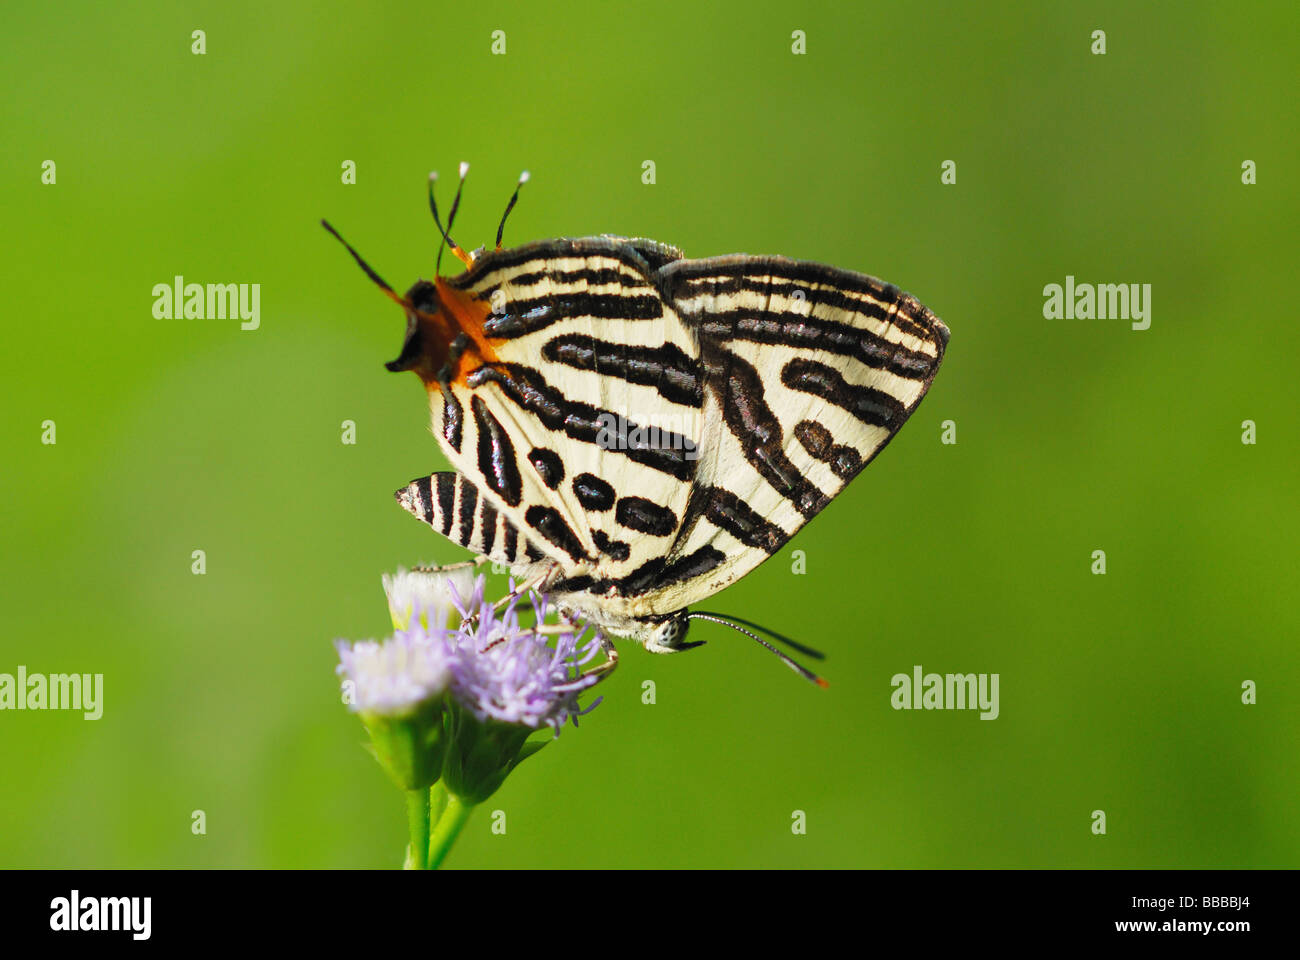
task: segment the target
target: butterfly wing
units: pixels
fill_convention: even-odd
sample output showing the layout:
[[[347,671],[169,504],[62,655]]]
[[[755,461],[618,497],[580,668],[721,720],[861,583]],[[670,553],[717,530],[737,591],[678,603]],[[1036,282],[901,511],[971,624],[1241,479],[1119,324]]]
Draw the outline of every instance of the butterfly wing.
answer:
[[[937,372],[949,336],[946,326],[912,297],[869,276],[785,258],[732,256],[691,261],[653,241],[600,237],[542,242],[484,255],[460,277],[413,287],[407,298],[416,305],[403,354],[390,368],[418,370],[429,388],[435,435],[460,475],[450,507],[434,496],[453,487],[437,477],[407,488],[405,506],[459,543],[485,553],[482,508],[496,512],[496,536],[515,528],[525,560],[506,561],[559,567],[556,598],[617,633],[678,611],[734,582],[775,552],[877,455],[916,408]],[[457,318],[451,328],[421,308]],[[479,499],[465,507],[467,489]]]
[[[441,472],[415,480],[395,493],[396,499],[401,506],[455,543],[494,562],[511,567],[540,561],[545,556],[529,539],[521,534],[517,526],[484,495],[480,487],[463,474],[452,472]]]
[[[460,316],[459,330],[469,329],[468,317],[479,317],[477,330],[441,381],[429,381],[435,433],[454,468],[472,479],[486,501],[582,589],[623,580],[652,559],[662,559],[678,531],[690,496],[701,429],[702,385],[699,378],[698,341],[656,287],[655,271],[678,255],[674,249],[650,242],[605,237],[548,241],[483,255],[467,272],[451,280],[439,280],[437,290],[443,309]]]
[[[710,548],[723,556],[703,577],[663,585],[647,598],[654,613],[680,609],[739,579],[777,550],[826,504],[879,453],[915,410],[937,373],[948,339],[947,326],[911,296],[872,277],[823,265],[780,258],[736,256],[671,262],[660,271],[660,284],[679,314],[699,335],[705,400],[703,411],[705,437],[688,512],[669,558],[693,557]]]

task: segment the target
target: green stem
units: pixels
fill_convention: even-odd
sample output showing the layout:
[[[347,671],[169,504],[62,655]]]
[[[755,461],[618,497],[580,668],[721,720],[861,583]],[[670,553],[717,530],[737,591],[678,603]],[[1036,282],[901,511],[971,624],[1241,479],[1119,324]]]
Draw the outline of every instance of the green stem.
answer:
[[[428,869],[436,869],[440,866],[473,810],[473,805],[464,803],[455,796],[448,794],[446,806],[433,830],[429,845]]]
[[[445,809],[450,795],[445,786],[444,781],[440,779],[433,784],[429,791],[430,803],[430,822],[436,825]]]
[[[422,870],[429,869],[427,858],[429,846],[430,828],[430,793],[425,788],[406,791],[410,844],[406,863],[409,869]]]

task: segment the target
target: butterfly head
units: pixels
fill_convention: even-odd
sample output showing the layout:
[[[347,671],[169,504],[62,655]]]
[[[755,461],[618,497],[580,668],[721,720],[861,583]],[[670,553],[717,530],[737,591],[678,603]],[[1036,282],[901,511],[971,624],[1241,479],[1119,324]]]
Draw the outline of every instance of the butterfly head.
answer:
[[[689,615],[684,609],[659,622],[647,624],[649,631],[643,635],[643,643],[648,652],[665,654],[678,652],[700,646],[705,641],[689,641],[685,640],[689,627]]]
[[[406,314],[406,331],[401,353],[385,366],[391,371],[413,370],[432,391],[454,382],[465,382],[470,374],[485,364],[496,362],[497,358],[483,327],[489,315],[489,307],[438,277],[435,281],[419,280],[411,287],[402,301]]]
[[[344,245],[365,273],[389,298],[402,307],[406,315],[405,337],[399,357],[385,365],[391,371],[412,370],[418,374],[430,390],[440,389],[454,381],[463,382],[480,366],[498,361],[484,325],[492,315],[490,305],[441,277],[433,281],[419,280],[401,297],[326,221],[321,224]]]

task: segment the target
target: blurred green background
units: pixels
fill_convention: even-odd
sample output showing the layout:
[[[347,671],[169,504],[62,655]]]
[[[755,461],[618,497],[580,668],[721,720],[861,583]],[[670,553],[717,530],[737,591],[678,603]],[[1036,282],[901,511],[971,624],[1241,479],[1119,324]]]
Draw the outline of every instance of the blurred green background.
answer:
[[[442,465],[416,378],[382,370],[400,347],[401,319],[316,223],[324,215],[398,288],[432,272],[435,236],[423,196],[426,171],[474,163],[455,235],[469,247],[489,242],[518,171],[532,170],[506,241],[612,232],[673,242],[689,254],[781,253],[872,273],[913,292],[951,326],[951,349],[928,400],[881,458],[779,555],[710,603],[827,648],[829,692],[805,685],[742,637],[696,625],[704,649],[667,659],[629,648],[597,711],[513,775],[488,807],[507,811],[504,837],[478,812],[449,866],[1230,867],[1297,866],[1297,433],[1295,4],[792,5],[775,3],[485,4],[215,3],[6,5],[2,13],[5,247],[0,672],[103,672],[105,714],[0,712],[0,866],[385,867],[399,864],[406,833],[401,797],[362,749],[362,728],[338,701],[332,638],[382,635],[388,623],[379,574],[398,565],[464,557],[393,504],[393,489]],[[918,663],[928,671],[999,673],[1002,716],[890,709],[890,677]],[[1082,282],[1152,283],[1152,328],[1138,333],[1122,320],[1044,320],[1042,288],[1070,274]],[[194,282],[261,283],[261,329],[244,333],[236,320],[154,320],[151,288],[179,274]],[[207,811],[207,835],[190,834],[194,809]],[[957,445],[940,444],[942,421],[957,422]],[[1094,29],[1106,30],[1107,54],[1089,54]],[[1259,683],[1258,704],[1240,703],[1244,680]],[[507,54],[490,54],[492,30],[506,31]],[[193,550],[206,550],[207,575],[191,575]],[[356,421],[357,444],[340,443],[341,421]],[[42,421],[57,422],[57,445],[41,444]],[[1242,161],[1258,164],[1258,184],[1241,184]],[[1107,813],[1107,836],[1091,834],[1094,809]],[[1107,575],[1089,572],[1096,549],[1107,551]],[[57,162],[57,184],[41,184],[42,161]],[[940,184],[940,163],[952,159],[958,183]],[[1258,444],[1240,442],[1245,419],[1257,422]],[[806,31],[807,54],[791,54],[793,30]],[[206,55],[190,53],[194,29],[206,31]],[[792,574],[793,549],[806,551],[807,574]]]

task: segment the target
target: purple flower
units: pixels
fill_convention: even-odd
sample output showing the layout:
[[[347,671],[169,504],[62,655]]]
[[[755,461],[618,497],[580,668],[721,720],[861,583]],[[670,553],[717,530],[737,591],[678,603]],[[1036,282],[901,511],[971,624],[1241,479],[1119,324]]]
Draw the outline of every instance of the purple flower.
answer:
[[[584,628],[560,629],[550,624],[543,633],[520,624],[516,598],[501,612],[484,599],[485,577],[472,581],[401,572],[384,580],[395,618],[408,619],[409,625],[381,643],[364,640],[350,647],[342,640],[335,642],[341,659],[336,671],[350,687],[350,707],[354,712],[397,717],[449,691],[452,698],[481,722],[494,721],[536,729],[546,725],[555,730],[593,708],[579,709],[578,696],[599,681],[597,676],[581,674],[581,669],[599,654],[603,641],[598,633],[583,643]],[[532,595],[536,625],[543,626],[551,606],[545,596]],[[446,624],[453,609],[461,617],[455,629]],[[447,597],[452,609],[445,609],[440,600]]]
[[[521,625],[514,590],[503,612],[484,599],[485,577],[458,583],[438,573],[399,574],[384,581],[397,631],[384,642],[364,641],[350,647],[340,640],[338,673],[344,680],[345,699],[367,727],[372,753],[398,784],[409,791],[423,789],[442,779],[445,789],[459,804],[474,805],[492,795],[516,766],[548,742],[528,739],[535,730],[550,728],[556,738],[562,726],[596,706],[599,698],[583,711],[578,696],[598,683],[599,675],[581,672],[605,646],[599,632],[583,643],[586,628],[562,622],[546,624],[551,605],[545,596],[531,595],[534,625]]]
[[[350,646],[343,640],[336,640],[340,661],[335,672],[342,677],[348,705],[353,712],[379,716],[396,717],[411,713],[422,704],[442,695],[454,680],[454,647],[444,626],[428,631],[416,620],[408,630],[402,630],[380,643],[369,639]]]
[[[600,651],[603,641],[598,632],[583,644],[584,626],[560,631],[551,626],[554,647],[533,627],[522,627],[514,598],[501,613],[483,599],[485,578],[479,576],[468,599],[454,603],[463,620],[454,638],[458,648],[451,686],[454,698],[482,723],[491,720],[534,728],[549,726],[556,730],[596,706],[595,702],[584,710],[577,705],[580,693],[596,684],[600,677],[580,672]],[[535,595],[531,595],[536,625],[544,625],[550,607],[548,597]]]
[[[394,627],[399,630],[405,629],[413,618],[427,627],[446,625],[453,610],[455,597],[468,595],[473,587],[474,577],[471,569],[464,567],[449,570],[421,569],[408,570],[399,567],[395,574],[383,574],[382,580]]]

